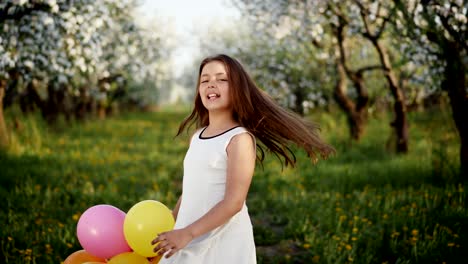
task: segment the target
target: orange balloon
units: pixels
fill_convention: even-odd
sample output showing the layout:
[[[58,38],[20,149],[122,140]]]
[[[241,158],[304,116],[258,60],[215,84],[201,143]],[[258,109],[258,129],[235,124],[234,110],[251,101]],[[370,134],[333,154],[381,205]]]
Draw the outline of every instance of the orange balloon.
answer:
[[[85,263],[81,263],[84,264],[105,264],[105,262],[83,262]]]
[[[104,263],[107,261],[106,260],[89,254],[89,253],[84,250],[80,250],[71,254],[65,259],[64,264],[82,264],[86,262],[91,262]]]
[[[158,264],[162,257],[162,255],[158,255],[158,256],[152,258],[150,262],[150,264]]]

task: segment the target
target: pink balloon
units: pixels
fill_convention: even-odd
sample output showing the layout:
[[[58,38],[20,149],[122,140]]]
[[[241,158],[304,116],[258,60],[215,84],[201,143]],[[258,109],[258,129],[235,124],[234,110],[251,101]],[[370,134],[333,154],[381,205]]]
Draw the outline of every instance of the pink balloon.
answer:
[[[102,258],[107,259],[124,252],[128,252],[132,251],[125,239],[123,229],[123,225],[126,214],[119,209],[113,206],[104,204],[91,207],[82,214],[77,225],[77,236],[81,246],[90,254]]]

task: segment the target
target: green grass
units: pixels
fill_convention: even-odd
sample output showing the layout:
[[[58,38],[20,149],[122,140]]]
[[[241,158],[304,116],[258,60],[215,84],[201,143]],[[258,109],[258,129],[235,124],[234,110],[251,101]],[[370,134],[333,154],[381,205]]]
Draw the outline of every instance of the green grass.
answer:
[[[248,205],[253,223],[259,263],[458,263],[463,260],[468,243],[468,221],[466,185],[457,183],[454,176],[459,166],[457,159],[458,148],[457,135],[452,126],[440,126],[451,121],[447,113],[412,113],[410,132],[410,154],[396,155],[387,150],[390,119],[384,115],[370,120],[366,135],[359,144],[349,144],[344,118],[340,115],[312,114],[322,127],[322,134],[337,148],[337,155],[313,166],[302,151],[296,151],[298,162],[296,169],[283,168],[273,155],[268,155],[262,167],[258,164],[248,199]],[[84,123],[60,124],[53,128],[48,127],[36,116],[24,116],[10,110],[7,115],[9,125],[16,116],[21,120],[19,126],[11,127],[11,149],[0,154],[0,225],[1,248],[0,263],[58,263],[80,248],[76,235],[76,225],[81,213],[95,204],[111,204],[125,211],[138,202],[145,199],[159,200],[172,208],[181,192],[182,164],[188,141],[187,137],[174,138],[178,125],[185,114],[175,112],[131,113],[101,121],[95,120]]]

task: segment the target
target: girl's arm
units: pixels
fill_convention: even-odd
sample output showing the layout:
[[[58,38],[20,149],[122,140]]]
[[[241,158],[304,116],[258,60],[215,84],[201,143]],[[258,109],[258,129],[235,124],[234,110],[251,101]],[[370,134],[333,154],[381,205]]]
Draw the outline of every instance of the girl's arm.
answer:
[[[241,210],[246,199],[254,171],[256,157],[254,141],[251,135],[247,133],[243,133],[233,137],[227,148],[227,153],[228,157],[226,187],[224,199],[216,205],[202,217],[188,226],[182,229],[174,230],[160,234],[152,243],[154,244],[161,242],[155,247],[154,251],[163,254],[168,251],[167,257],[171,256],[180,249],[186,246],[192,240],[220,226],[228,221],[234,215]]]
[[[176,221],[177,217],[179,210],[181,201],[182,195],[180,195],[178,201],[175,206],[173,210],[172,211],[172,212],[173,217]]]

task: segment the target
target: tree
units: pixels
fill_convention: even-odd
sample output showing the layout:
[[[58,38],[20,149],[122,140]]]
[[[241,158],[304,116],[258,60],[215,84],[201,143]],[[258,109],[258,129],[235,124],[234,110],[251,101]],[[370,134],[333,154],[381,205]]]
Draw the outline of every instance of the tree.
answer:
[[[269,32],[274,26],[282,21],[296,21],[297,26],[293,24],[289,26],[289,31],[295,33],[288,36],[298,42],[313,43],[317,46],[326,49],[337,50],[336,60],[330,63],[335,63],[338,75],[334,93],[338,103],[345,112],[349,121],[352,138],[357,139],[361,137],[366,118],[368,95],[363,76],[365,72],[378,69],[382,71],[387,80],[388,85],[394,98],[395,120],[392,124],[395,128],[397,139],[396,152],[406,152],[408,148],[408,136],[405,103],[405,99],[390,58],[389,53],[382,40],[386,31],[386,15],[390,15],[391,7],[383,5],[381,1],[365,2],[348,0],[339,1],[263,1],[245,0],[240,8],[244,10],[257,24],[266,25],[265,31]],[[364,65],[353,71],[348,65],[345,43],[345,37],[349,36],[368,39],[376,52],[378,64]],[[347,85],[345,76],[351,80],[354,86],[356,95],[356,104],[350,97],[346,89]],[[318,35],[316,28],[322,29]],[[326,41],[333,37],[335,41]],[[323,30],[323,25],[328,26]]]
[[[304,28],[302,21],[294,17],[278,16],[270,10],[285,10],[281,2],[272,3],[259,1],[259,2],[244,1],[242,5],[238,3],[240,9],[250,21],[250,30],[247,36],[248,44],[244,44],[240,50],[239,55],[244,61],[261,87],[262,87],[281,104],[302,115],[306,113],[312,108],[325,105],[329,99],[327,90],[332,88],[328,85],[332,70],[329,63],[330,57],[330,50],[321,48],[317,44],[322,41],[327,42],[332,39],[322,39],[324,36],[322,27],[319,22]]]
[[[338,104],[344,111],[347,116],[350,130],[351,138],[357,141],[359,141],[363,134],[367,119],[369,95],[367,87],[365,83],[364,74],[368,71],[377,69],[381,69],[379,65],[371,66],[363,66],[354,71],[348,64],[348,57],[345,46],[346,32],[350,23],[349,19],[343,12],[329,3],[324,14],[327,18],[331,27],[332,34],[335,36],[337,45],[335,49],[337,50],[336,61],[337,72],[338,74],[337,81],[334,92],[335,98]],[[346,91],[347,87],[347,78],[352,81],[356,94],[356,103],[352,100]]]
[[[394,110],[395,118],[391,125],[394,129],[396,136],[396,151],[399,153],[406,153],[408,150],[408,143],[409,139],[407,113],[405,96],[398,80],[396,72],[392,64],[389,51],[382,41],[386,29],[387,23],[395,13],[396,7],[392,5],[385,4],[387,1],[353,0],[359,11],[361,20],[359,24],[359,31],[362,36],[371,42],[377,52],[383,72],[394,100]]]
[[[397,15],[393,21],[400,34],[408,40],[415,46],[420,47],[416,51],[430,63],[433,73],[442,76],[442,81],[440,84],[440,90],[447,92],[450,102],[454,121],[460,137],[460,155],[461,173],[466,181],[468,174],[468,123],[466,118],[468,115],[468,87],[467,83],[468,77],[467,71],[468,51],[468,31],[467,22],[468,2],[463,0],[405,1],[393,0],[398,9]]]
[[[61,112],[69,116],[74,113],[80,118],[95,105],[102,117],[106,109],[112,102],[126,96],[139,103],[150,100],[154,102],[154,94],[158,95],[156,85],[166,78],[161,66],[161,61],[167,62],[170,47],[161,44],[161,35],[155,30],[146,30],[135,22],[136,0],[91,1],[93,0],[57,1],[23,0],[25,1],[7,1],[0,4],[0,53],[0,96],[6,96],[7,106],[19,98],[23,109],[29,109],[32,103],[38,106],[46,120],[52,123]],[[0,115],[0,131],[2,138],[6,139],[6,131],[2,131],[3,115]],[[127,87],[138,87],[137,92],[131,92]]]

